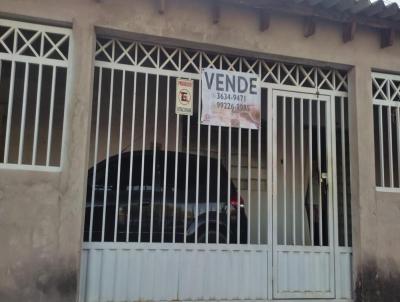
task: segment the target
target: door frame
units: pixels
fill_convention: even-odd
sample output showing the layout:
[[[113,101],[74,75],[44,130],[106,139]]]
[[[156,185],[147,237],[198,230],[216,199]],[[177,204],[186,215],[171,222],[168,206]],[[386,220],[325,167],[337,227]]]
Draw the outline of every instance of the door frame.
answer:
[[[285,299],[308,298],[313,299],[317,298],[322,299],[331,298],[335,298],[336,292],[335,247],[337,242],[334,236],[336,206],[334,205],[333,166],[334,158],[336,156],[332,139],[332,133],[334,128],[332,124],[334,121],[332,114],[334,108],[331,95],[325,94],[310,93],[299,91],[291,91],[279,89],[272,89],[271,97],[272,109],[272,136],[271,140],[272,148],[272,186],[272,228],[269,232],[272,238],[271,246],[272,248],[272,274],[271,278],[273,299]],[[329,237],[328,246],[319,246],[279,245],[277,235],[278,229],[277,218],[278,220],[277,205],[277,179],[277,169],[278,165],[277,158],[277,148],[278,144],[277,129],[277,97],[307,98],[326,102],[326,144],[327,160],[328,208],[328,235]],[[283,250],[287,251],[311,253],[312,252],[329,253],[329,283],[330,291],[325,293],[315,292],[306,292],[302,291],[286,293],[278,293],[278,252]]]

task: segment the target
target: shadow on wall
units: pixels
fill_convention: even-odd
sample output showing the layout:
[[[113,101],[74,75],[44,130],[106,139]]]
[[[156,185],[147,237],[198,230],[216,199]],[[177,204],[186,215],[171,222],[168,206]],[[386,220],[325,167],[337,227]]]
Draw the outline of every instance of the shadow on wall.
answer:
[[[377,264],[372,261],[364,265],[358,273],[355,292],[355,302],[396,302],[400,301],[400,269],[391,259],[386,267],[391,268],[390,272],[388,269],[382,270],[382,267],[378,267]]]

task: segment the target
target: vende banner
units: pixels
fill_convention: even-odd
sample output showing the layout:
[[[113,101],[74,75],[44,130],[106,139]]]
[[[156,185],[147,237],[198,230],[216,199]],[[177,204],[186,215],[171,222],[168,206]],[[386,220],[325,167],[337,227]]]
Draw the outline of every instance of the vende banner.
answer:
[[[210,125],[256,129],[260,128],[261,120],[261,96],[259,79],[257,75],[247,73],[237,72],[206,68],[202,70],[202,111],[201,120],[202,124]]]

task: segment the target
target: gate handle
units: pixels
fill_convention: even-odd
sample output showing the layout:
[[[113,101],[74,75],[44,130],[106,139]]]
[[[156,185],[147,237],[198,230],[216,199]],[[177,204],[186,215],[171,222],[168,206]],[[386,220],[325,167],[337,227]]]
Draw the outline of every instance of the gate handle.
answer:
[[[328,176],[327,172],[322,172],[320,177],[320,181],[324,188],[325,188],[326,192],[328,191]]]

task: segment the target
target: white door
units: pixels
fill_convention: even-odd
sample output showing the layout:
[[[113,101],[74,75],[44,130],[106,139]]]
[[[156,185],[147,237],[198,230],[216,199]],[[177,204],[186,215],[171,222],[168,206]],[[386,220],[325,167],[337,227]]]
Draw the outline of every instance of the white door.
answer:
[[[300,93],[275,90],[273,94],[274,116],[274,161],[273,238],[273,290],[274,298],[282,299],[301,298],[334,298],[334,250],[333,229],[332,186],[330,97],[321,95]]]

